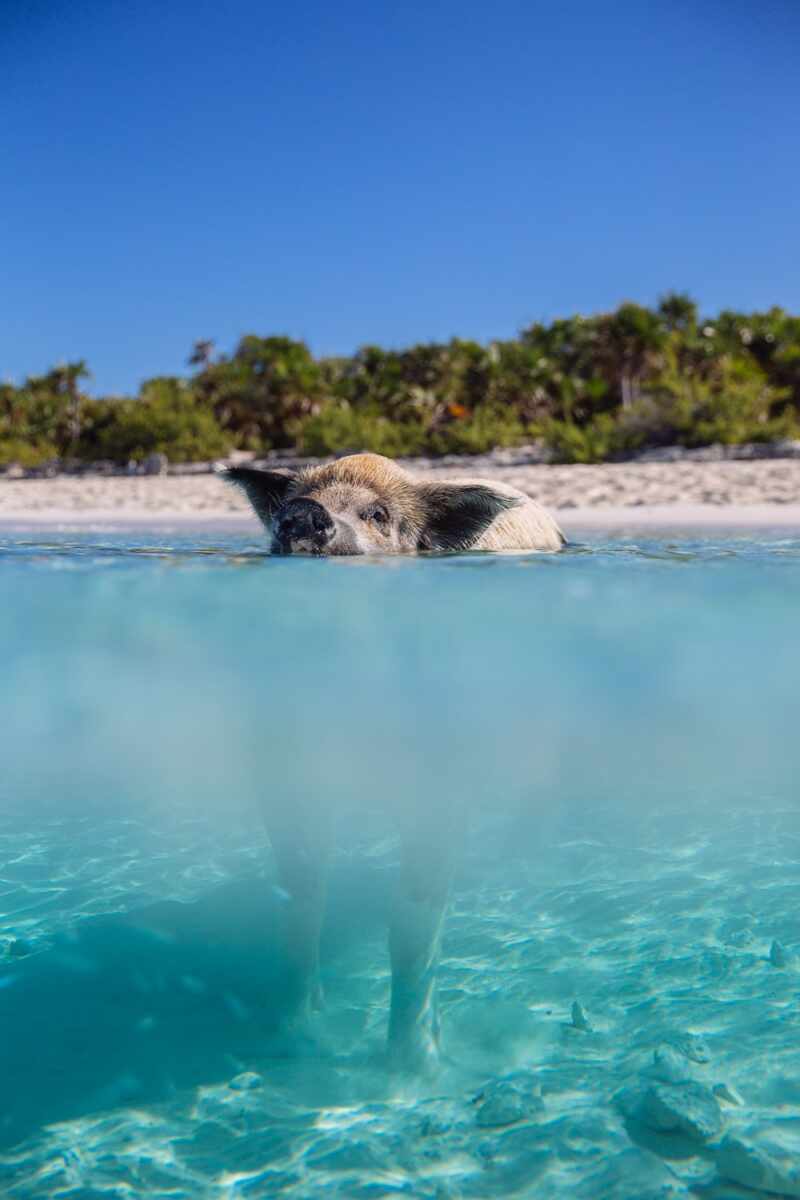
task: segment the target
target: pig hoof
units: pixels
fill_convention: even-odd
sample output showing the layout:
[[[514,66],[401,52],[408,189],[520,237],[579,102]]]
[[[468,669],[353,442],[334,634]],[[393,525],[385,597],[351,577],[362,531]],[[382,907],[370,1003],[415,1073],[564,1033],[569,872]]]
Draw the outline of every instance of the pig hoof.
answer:
[[[442,1058],[437,1043],[432,1039],[420,1039],[389,1045],[389,1062],[391,1070],[398,1074],[430,1077],[438,1074],[442,1066]]]

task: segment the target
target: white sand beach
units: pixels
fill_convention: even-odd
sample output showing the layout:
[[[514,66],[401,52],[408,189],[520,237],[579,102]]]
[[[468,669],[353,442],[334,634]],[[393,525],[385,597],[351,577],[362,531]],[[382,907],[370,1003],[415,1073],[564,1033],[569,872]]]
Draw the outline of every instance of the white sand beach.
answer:
[[[545,465],[520,462],[509,451],[475,460],[418,460],[411,464],[417,473],[440,479],[479,474],[518,486],[560,517],[564,528],[657,525],[684,526],[800,526],[800,458],[781,458],[740,461],[699,461],[693,458],[675,462],[638,461],[597,465]],[[155,476],[61,475],[50,478],[0,479],[0,525],[9,528],[143,526],[170,524],[201,527],[258,528],[244,496],[212,473]]]

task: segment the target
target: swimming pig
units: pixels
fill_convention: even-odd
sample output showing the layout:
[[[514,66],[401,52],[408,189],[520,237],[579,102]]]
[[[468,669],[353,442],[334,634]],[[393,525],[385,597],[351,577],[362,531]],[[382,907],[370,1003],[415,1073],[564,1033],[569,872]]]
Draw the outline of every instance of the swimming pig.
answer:
[[[418,479],[390,459],[366,452],[289,474],[243,467],[223,468],[222,475],[242,488],[271,536],[271,554],[349,555],[414,553],[419,551],[514,550],[559,551],[566,540],[555,521],[543,508],[519,490],[501,483],[469,478],[458,482],[427,482]]]
[[[565,540],[555,521],[531,499],[507,485],[479,480],[422,482],[390,460],[374,454],[359,454],[290,474],[235,467],[223,471],[228,480],[242,487],[270,534],[272,554],[353,555],[478,550],[560,550]],[[392,807],[400,836],[401,860],[389,922],[391,981],[388,1045],[391,1062],[402,1070],[427,1071],[436,1067],[439,1055],[439,1024],[436,999],[436,980],[443,924],[463,819],[459,817],[458,800],[443,782],[435,787],[438,802],[422,807],[394,796]],[[294,785],[289,762],[282,773],[290,782],[277,793],[267,790],[261,802],[277,869],[286,939],[284,1028],[290,1054],[314,1039],[314,1010],[320,1005],[319,956],[328,869],[333,846],[333,816],[325,800]],[[429,762],[430,781],[437,780],[442,764]]]

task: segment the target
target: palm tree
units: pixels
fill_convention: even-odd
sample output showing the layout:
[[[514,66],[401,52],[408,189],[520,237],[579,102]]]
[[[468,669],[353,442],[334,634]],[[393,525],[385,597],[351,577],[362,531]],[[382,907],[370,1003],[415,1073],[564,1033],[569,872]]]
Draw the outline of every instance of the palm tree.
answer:
[[[57,398],[62,398],[66,401],[64,414],[65,436],[61,443],[61,452],[67,457],[74,457],[81,436],[82,412],[84,397],[79,388],[79,381],[90,378],[90,373],[84,360],[78,360],[77,362],[58,365],[49,372],[43,381]]]
[[[188,365],[198,367],[201,371],[206,369],[210,364],[215,344],[213,340],[206,339],[196,341],[188,360]]]
[[[650,369],[659,365],[666,340],[666,331],[659,315],[639,305],[629,302],[623,304],[603,322],[602,351],[619,391],[623,409],[629,409],[640,397],[642,376]]]
[[[697,305],[687,293],[669,292],[659,299],[658,312],[667,330],[672,333],[679,333],[683,335],[692,334],[696,330],[698,319]]]

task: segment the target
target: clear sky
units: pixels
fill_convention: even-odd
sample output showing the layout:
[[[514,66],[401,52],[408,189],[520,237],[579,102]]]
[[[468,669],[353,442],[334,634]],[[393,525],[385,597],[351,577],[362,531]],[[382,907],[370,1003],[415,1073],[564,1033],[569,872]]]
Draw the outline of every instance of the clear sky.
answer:
[[[798,0],[408,0],[295,0],[0,0],[0,378],[40,372],[59,360],[87,358],[97,392],[131,391],[148,375],[183,371],[193,341],[207,337],[229,351],[243,332],[284,333],[305,339],[317,353],[347,353],[367,342],[395,345],[454,336],[508,337],[533,320],[610,308],[624,298],[651,303],[666,289],[690,290],[707,312],[726,306],[800,308],[800,8]]]

